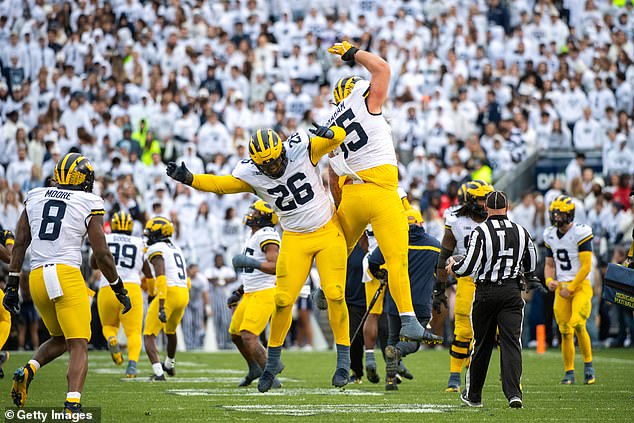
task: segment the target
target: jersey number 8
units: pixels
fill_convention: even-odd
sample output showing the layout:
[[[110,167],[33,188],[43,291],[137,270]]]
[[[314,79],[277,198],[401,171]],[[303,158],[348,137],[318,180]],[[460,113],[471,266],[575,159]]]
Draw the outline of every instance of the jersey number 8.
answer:
[[[58,200],[49,200],[44,205],[42,213],[42,220],[38,236],[40,240],[54,241],[59,237],[63,218],[64,217],[67,206],[65,202]]]

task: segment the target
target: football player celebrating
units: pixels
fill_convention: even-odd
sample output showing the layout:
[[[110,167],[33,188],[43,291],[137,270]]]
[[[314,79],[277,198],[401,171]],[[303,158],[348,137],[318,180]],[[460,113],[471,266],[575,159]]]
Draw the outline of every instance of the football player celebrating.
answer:
[[[8,230],[2,230],[0,227],[0,261],[4,262],[8,264],[10,261],[15,238],[13,233]],[[10,333],[11,325],[11,314],[3,306],[0,310],[0,349],[3,347]],[[1,366],[9,359],[9,352],[5,351],[0,351],[0,378],[4,378],[4,372]],[[0,301],[2,301],[4,297],[4,292],[0,290]]]
[[[315,129],[310,130],[315,136],[311,138],[303,129],[293,134],[283,143],[278,134],[271,129],[259,129],[249,140],[249,160],[244,160],[237,164],[232,175],[220,176],[203,174],[192,175],[183,164],[168,163],[167,174],[176,180],[200,190],[222,194],[246,192],[254,193],[270,205],[279,217],[283,231],[282,242],[276,268],[275,310],[271,320],[267,363],[258,383],[258,389],[263,393],[272,387],[275,375],[282,371],[281,349],[292,320],[292,308],[308,276],[314,259],[322,282],[321,286],[328,302],[328,313],[335,340],[337,351],[336,371],[332,379],[333,386],[342,387],[349,382],[350,348],[348,311],[345,302],[346,257],[345,240],[331,200],[323,185],[317,165],[320,158],[334,149],[345,139],[345,130],[335,126],[328,128],[315,125]]]
[[[91,336],[91,316],[89,294],[80,270],[82,261],[81,250],[84,237],[87,233],[98,267],[109,282],[118,300],[123,306],[122,314],[131,310],[131,303],[107,244],[103,229],[104,204],[102,199],[92,193],[94,174],[92,166],[86,158],[77,153],[69,153],[55,165],[54,175],[57,186],[31,189],[26,195],[25,208],[19,218],[14,248],[9,267],[9,277],[3,302],[4,307],[14,314],[19,313],[19,299],[18,295],[20,272],[27,247],[31,244],[31,268],[29,283],[32,299],[52,337],[42,344],[25,366],[18,369],[14,372],[11,394],[16,407],[24,407],[29,386],[38,370],[68,350],[70,355],[67,374],[68,388],[65,405],[66,410],[73,413],[81,411],[80,399],[88,367],[87,343]]]
[[[117,339],[117,335],[120,324],[122,325],[128,342],[128,365],[126,369],[126,377],[133,378],[137,375],[136,367],[140,354],[142,342],[143,308],[143,297],[141,291],[141,284],[140,273],[147,264],[143,259],[144,245],[142,238],[132,235],[134,221],[129,213],[120,211],[113,214],[110,221],[111,233],[106,235],[106,240],[116,263],[118,273],[123,281],[133,307],[129,313],[122,314],[122,307],[111,290],[102,289],[105,285],[105,281],[101,278],[101,284],[97,298],[99,316],[101,321],[104,338],[107,339],[112,358],[116,365],[122,364],[123,358]],[[94,254],[91,258],[91,267],[97,268]],[[149,272],[148,267],[145,272]]]
[[[165,373],[171,376],[175,376],[175,359],[177,344],[176,330],[181,321],[189,300],[188,280],[186,271],[187,267],[183,254],[180,248],[172,243],[171,238],[175,228],[169,219],[158,215],[147,222],[144,231],[144,235],[147,240],[147,250],[144,256],[150,266],[152,273],[145,273],[146,277],[155,279],[157,295],[148,308],[143,332],[145,349],[152,366],[154,373],[151,380],[165,381]],[[156,342],[156,338],[162,329],[166,335],[167,341],[165,362],[161,365]]]
[[[390,81],[390,68],[387,62],[377,55],[356,48],[346,41],[335,44],[327,50],[331,53],[338,55],[346,62],[355,61],[365,67],[371,74],[371,81],[355,76],[341,78],[335,85],[334,92],[335,111],[327,124],[343,127],[347,133],[345,141],[330,157],[331,166],[339,177],[341,189],[341,201],[337,211],[346,240],[348,253],[352,251],[367,225],[371,224],[379,246],[383,252],[390,277],[388,284],[402,320],[400,336],[416,341],[437,341],[437,337],[422,327],[416,318],[412,303],[407,265],[408,249],[408,223],[398,192],[398,167],[390,127],[382,114],[381,108],[386,98]]]
[[[244,223],[251,228],[251,234],[245,244],[244,253],[234,256],[232,261],[235,270],[242,270],[241,287],[232,293],[227,302],[229,308],[237,307],[234,312],[229,329],[233,342],[247,362],[249,369],[248,373],[238,386],[242,387],[251,385],[252,381],[260,377],[266,364],[266,351],[259,341],[259,336],[265,328],[275,308],[275,273],[280,244],[280,238],[278,233],[274,228],[278,221],[277,216],[270,206],[262,200],[257,200],[250,208],[244,219]]]
[[[592,363],[592,354],[591,341],[586,328],[586,321],[590,315],[593,291],[589,279],[592,263],[592,229],[587,225],[573,223],[575,212],[575,204],[569,196],[560,195],[550,204],[549,211],[552,226],[544,229],[544,242],[547,248],[544,274],[548,288],[555,292],[554,315],[562,336],[561,345],[565,374],[561,383],[568,385],[575,383],[574,370],[574,357],[575,353],[574,338],[575,333],[584,361],[584,384],[595,384],[595,373]]]
[[[436,267],[437,282],[434,288],[434,308],[440,313],[440,305],[444,303],[447,307],[447,298],[445,294],[447,275],[445,268],[445,262],[452,254],[465,255],[469,242],[469,236],[471,232],[477,225],[485,220],[487,216],[484,206],[487,195],[494,190],[491,185],[483,181],[476,180],[467,183],[459,191],[458,200],[463,202],[463,205],[445,216],[445,230],[441,244],[441,250]],[[469,356],[469,352],[473,334],[470,317],[475,289],[475,284],[471,276],[457,277],[456,296],[454,310],[454,339],[450,348],[450,374],[446,392],[460,392],[461,376],[462,368]]]

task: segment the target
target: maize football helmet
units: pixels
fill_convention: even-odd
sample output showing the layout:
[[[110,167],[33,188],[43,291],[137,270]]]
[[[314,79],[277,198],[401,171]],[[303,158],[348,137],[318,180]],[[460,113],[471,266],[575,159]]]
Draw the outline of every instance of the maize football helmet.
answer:
[[[284,174],[288,161],[286,154],[285,148],[278,133],[271,129],[259,129],[251,138],[249,142],[249,156],[257,168],[265,175],[271,178],[276,179],[280,177]]]
[[[113,233],[118,233],[131,234],[133,229],[134,221],[130,213],[127,213],[123,211],[118,211],[112,215],[110,222],[110,226]]]
[[[462,183],[464,184],[461,184],[457,192],[457,196],[458,204],[461,206],[465,205],[467,200],[467,183]]]
[[[262,200],[256,200],[250,207],[248,213],[244,217],[244,224],[251,227],[260,227],[275,226],[278,222],[278,218],[271,206]]]
[[[335,105],[337,105],[350,94],[352,90],[357,82],[362,80],[362,78],[357,76],[352,76],[348,77],[344,77],[339,79],[335,85],[333,92],[334,101]]]
[[[78,190],[88,192],[92,192],[94,181],[94,171],[92,166],[87,158],[78,153],[69,153],[57,162],[54,171],[55,180],[60,188],[72,190]]]
[[[575,214],[575,204],[571,197],[562,194],[556,197],[552,202],[549,208],[549,213],[551,224],[556,227],[560,228],[568,224],[573,222]]]
[[[170,220],[164,217],[156,216],[148,221],[145,226],[144,234],[147,238],[148,245],[151,245],[157,242],[169,241],[174,231],[174,227]]]
[[[488,217],[483,205],[477,203],[480,200],[486,200],[486,197],[494,190],[493,186],[486,182],[481,180],[474,180],[466,184],[466,201],[465,205],[469,208],[472,213],[479,217],[484,218]]]

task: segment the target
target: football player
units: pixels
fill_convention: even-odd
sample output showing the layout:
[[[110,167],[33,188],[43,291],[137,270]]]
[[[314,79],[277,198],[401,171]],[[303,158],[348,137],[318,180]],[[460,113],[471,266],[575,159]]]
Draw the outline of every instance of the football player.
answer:
[[[111,290],[101,289],[106,286],[105,281],[101,278],[101,284],[97,298],[99,316],[101,321],[103,334],[108,343],[112,358],[116,365],[122,364],[123,358],[117,339],[117,335],[120,324],[122,325],[128,342],[128,365],[126,369],[126,377],[133,378],[137,375],[136,367],[140,354],[142,342],[143,308],[143,297],[141,291],[141,281],[140,277],[143,267],[148,265],[143,259],[144,249],[143,239],[132,235],[134,222],[130,213],[120,211],[113,214],[110,221],[111,233],[106,235],[106,240],[116,263],[118,273],[123,281],[132,304],[132,310],[125,314],[121,314],[122,308]],[[94,254],[91,258],[91,266],[96,269],[96,262]],[[146,273],[150,273],[147,266]]]
[[[175,359],[177,344],[177,336],[176,331],[189,301],[189,292],[185,258],[180,248],[172,243],[171,238],[174,232],[174,226],[166,217],[156,216],[147,222],[144,231],[148,248],[145,254],[145,260],[149,263],[151,272],[145,274],[146,278],[155,278],[157,297],[149,304],[143,332],[145,349],[152,366],[154,374],[151,380],[166,381],[164,372],[171,376],[175,376]],[[161,364],[156,342],[156,338],[163,329],[167,338],[166,355],[165,363]]]
[[[0,261],[4,262],[8,264],[10,261],[15,238],[13,233],[9,230],[2,230],[0,227]],[[3,306],[0,310],[0,349],[3,347],[10,333],[11,325],[11,314]],[[2,366],[9,358],[9,351],[0,351],[0,378],[4,378],[4,373]],[[4,292],[0,290],[0,301],[2,301],[4,297]]]
[[[407,267],[408,226],[404,209],[398,194],[398,167],[390,126],[382,114],[382,106],[387,97],[390,80],[390,65],[380,57],[352,46],[348,41],[335,44],[327,50],[331,53],[340,56],[343,61],[350,62],[356,61],[371,73],[371,81],[355,76],[344,77],[338,80],[333,91],[336,109],[327,124],[343,127],[346,131],[346,139],[330,157],[331,166],[339,177],[339,185],[341,189],[341,201],[337,211],[346,240],[349,254],[353,249],[368,224],[372,225],[373,231],[386,259],[386,267],[390,275],[388,284],[402,319],[401,337],[417,341],[428,340],[435,342],[435,335],[423,328],[416,318],[412,303]]]
[[[462,193],[459,189],[458,199],[463,202],[463,205],[445,216],[445,230],[441,244],[441,250],[436,267],[437,282],[434,288],[434,307],[439,313],[441,304],[447,305],[447,298],[445,294],[447,278],[447,274],[445,270],[445,262],[452,254],[465,255],[468,246],[470,233],[477,225],[485,220],[487,216],[484,206],[487,195],[495,189],[489,184],[480,180],[473,180],[462,187]],[[470,316],[475,290],[475,284],[472,277],[466,276],[457,278],[456,295],[454,309],[454,339],[450,348],[450,374],[446,392],[460,392],[462,368],[469,356],[473,333]]]
[[[583,357],[584,365],[584,384],[595,384],[595,371],[592,364],[592,354],[591,341],[586,328],[586,321],[590,315],[593,291],[589,279],[592,260],[592,245],[593,233],[589,225],[573,223],[575,212],[575,203],[568,195],[558,195],[549,207],[550,220],[552,225],[544,230],[544,242],[547,249],[544,273],[546,284],[551,291],[555,291],[554,314],[562,336],[561,345],[565,374],[561,383],[568,385],[575,383],[574,370],[574,357],[575,353],[574,338],[575,333]]]
[[[271,320],[267,363],[258,383],[258,390],[265,392],[271,388],[276,374],[282,371],[281,349],[292,320],[292,308],[308,276],[314,259],[320,276],[322,288],[327,299],[329,318],[335,340],[337,352],[336,370],[332,380],[333,386],[342,387],[348,383],[350,362],[349,349],[349,321],[345,300],[346,252],[345,239],[331,200],[322,182],[317,164],[320,158],[334,149],[345,139],[345,130],[335,126],[328,128],[315,125],[312,138],[303,130],[295,132],[284,143],[273,129],[259,129],[249,140],[249,159],[239,162],[231,175],[219,176],[204,174],[192,175],[183,164],[168,163],[167,174],[176,180],[200,190],[223,194],[246,192],[254,193],[270,205],[279,217],[283,231],[281,247],[276,268],[275,310]]]
[[[31,268],[29,283],[32,299],[52,337],[42,344],[25,366],[18,369],[14,372],[11,394],[16,407],[24,407],[29,386],[38,370],[68,350],[70,356],[67,375],[68,389],[65,405],[66,410],[73,413],[81,411],[80,399],[88,367],[87,343],[91,336],[91,317],[89,291],[80,271],[82,261],[81,248],[86,233],[98,267],[109,282],[125,314],[131,309],[131,303],[107,244],[103,229],[104,204],[102,199],[92,193],[94,178],[93,167],[86,158],[77,153],[69,153],[55,165],[54,175],[57,186],[31,189],[26,195],[25,208],[19,218],[14,248],[9,267],[9,276],[3,306],[13,314],[19,313],[19,299],[18,295],[20,272],[27,247],[31,244]]]
[[[244,219],[244,223],[251,228],[251,234],[245,244],[244,253],[234,256],[232,262],[235,269],[242,270],[241,287],[232,293],[227,302],[230,308],[237,307],[233,314],[229,330],[233,341],[248,364],[249,370],[245,378],[239,383],[240,387],[248,386],[261,375],[266,364],[266,351],[258,339],[260,335],[265,328],[275,308],[275,277],[276,265],[281,241],[278,232],[274,229],[279,219],[271,207],[262,200],[257,200],[250,208]]]

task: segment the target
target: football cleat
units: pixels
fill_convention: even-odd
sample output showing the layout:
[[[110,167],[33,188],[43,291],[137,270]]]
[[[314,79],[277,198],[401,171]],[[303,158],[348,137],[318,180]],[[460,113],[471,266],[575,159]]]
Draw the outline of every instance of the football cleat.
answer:
[[[562,385],[571,385],[575,383],[575,381],[574,372],[570,371],[571,372],[566,372],[561,382]]]
[[[399,363],[399,368],[398,366],[397,374],[402,377],[409,380],[413,380],[414,379],[414,375],[408,370],[401,360]]]
[[[394,391],[398,390],[398,382],[396,377],[391,377],[387,376],[386,379],[386,383],[385,387],[386,391]]]
[[[248,373],[241,381],[238,385],[238,387],[245,387],[250,386],[253,381],[259,378],[262,374],[262,369],[258,367],[259,372],[252,372],[251,369]]]
[[[378,383],[380,381],[380,377],[377,372],[376,363],[369,363],[371,364],[367,364],[365,368],[367,376],[368,381],[374,384]]]
[[[112,336],[108,338],[108,346],[113,362],[117,365],[121,365],[123,362],[123,356],[120,350],[120,347],[116,338],[116,337]]]
[[[466,405],[470,407],[475,407],[479,408],[483,406],[482,402],[478,402],[472,401],[467,397],[466,390],[463,390],[460,396],[461,401]]]
[[[126,369],[126,377],[129,378],[136,378],[138,371],[137,373],[136,362],[134,361],[130,360]]]
[[[30,364],[25,365],[27,366],[17,369],[14,374],[11,394],[14,404],[18,407],[24,407],[25,402],[27,396],[28,388],[34,377],[34,372]]]
[[[362,378],[357,375],[356,372],[352,371],[349,379],[350,379],[350,383],[358,384],[362,384]]]
[[[594,384],[596,380],[595,377],[595,372],[593,367],[589,367],[585,369],[584,374],[584,384],[588,385],[593,384]]]
[[[67,414],[71,414],[71,415],[80,413],[82,412],[81,405],[81,404],[77,402],[73,402],[65,401],[64,406],[64,412]]]
[[[445,391],[449,393],[454,392],[460,392],[460,384],[461,382],[460,373],[450,373],[450,378],[449,378],[447,387]]]
[[[0,379],[4,378],[4,372],[2,368],[2,367],[8,360],[10,356],[9,352],[7,351],[2,351],[4,352],[0,352]]]
[[[388,380],[390,378],[395,379],[398,371],[398,364],[400,360],[400,352],[396,347],[392,346],[387,346],[385,349],[386,371],[387,376]]]
[[[399,336],[402,341],[420,341],[424,338],[425,334],[425,330],[415,317],[411,316],[401,316],[401,328],[399,334]]]
[[[165,374],[163,374],[159,376],[154,374],[154,375],[151,376],[150,380],[153,381],[166,381]]]
[[[175,376],[175,367],[171,367],[171,368],[166,367],[164,363],[162,363],[162,367],[164,371],[167,375],[171,377]]]
[[[263,393],[266,392],[272,388],[276,378],[275,376],[283,371],[284,366],[281,360],[278,361],[275,371],[268,370],[268,364],[259,379],[258,384],[258,391]]]
[[[512,397],[509,401],[509,407],[512,408],[523,408],[523,406],[522,399],[516,396],[514,397]]]
[[[281,383],[277,377],[275,377],[272,384],[271,389],[280,389],[282,388],[282,384]]]
[[[341,388],[347,385],[350,381],[349,374],[349,370],[344,368],[337,368],[332,378],[332,385],[338,388]]]

